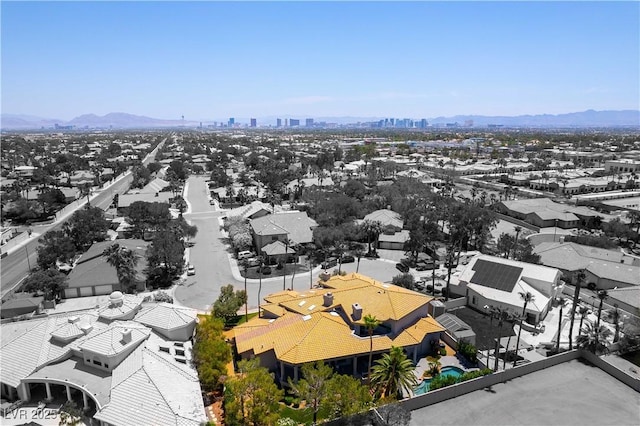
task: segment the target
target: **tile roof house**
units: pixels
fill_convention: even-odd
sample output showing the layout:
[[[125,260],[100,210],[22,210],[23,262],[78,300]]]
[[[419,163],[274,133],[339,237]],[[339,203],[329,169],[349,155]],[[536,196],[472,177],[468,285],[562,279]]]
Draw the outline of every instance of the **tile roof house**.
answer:
[[[390,350],[391,346],[401,346],[407,350],[415,362],[417,358],[431,351],[437,344],[444,328],[426,312],[431,297],[393,285],[381,283],[362,275],[353,273],[343,276],[335,276],[323,283],[323,287],[302,292],[284,291],[267,296],[261,308],[263,315],[234,328],[234,339],[237,352],[242,358],[259,357],[262,365],[277,372],[281,383],[285,383],[288,376],[297,381],[300,365],[322,359],[334,366],[340,371],[355,375],[363,374],[367,371],[370,342],[364,319],[368,315],[374,315],[380,322],[380,326],[373,332],[373,353],[378,356]]]
[[[380,209],[368,214],[364,217],[363,221],[367,220],[373,222],[377,221],[381,223],[383,227],[388,226],[393,226],[399,229],[403,229],[403,222],[402,218],[400,214],[389,209]]]
[[[486,255],[478,255],[471,259],[454,284],[450,286],[450,292],[467,298],[467,305],[483,311],[485,306],[501,307],[512,312],[522,312],[523,304],[521,293],[531,293],[534,297],[533,301],[528,304],[526,312],[527,322],[534,325],[544,318],[553,300],[560,290],[560,281],[561,273],[558,269]]]
[[[138,263],[136,267],[137,273],[137,278],[140,289],[144,289],[144,284],[145,280],[143,272],[146,267],[146,259],[145,254],[148,242],[137,239],[122,239],[124,240],[106,241],[95,243],[81,256],[68,277],[68,284],[64,291],[64,297],[69,298],[109,294],[116,290],[121,290],[117,275],[116,269],[106,261],[106,257],[102,255],[103,251],[114,243],[133,251],[138,254]]]
[[[283,241],[287,238],[295,244],[302,244],[312,242],[313,238],[313,230],[318,226],[314,219],[309,218],[306,212],[293,211],[291,212],[285,212],[264,216],[250,221],[250,225],[252,232],[255,246],[258,251],[268,244],[277,241]]]
[[[0,353],[2,360],[0,379],[2,397],[11,400],[50,400],[64,398],[75,401],[88,415],[102,424],[117,425],[164,424],[199,425],[207,419],[203,404],[198,376],[189,362],[191,347],[190,339],[168,339],[156,325],[146,326],[137,321],[136,314],[152,310],[156,304],[144,305],[139,312],[141,301],[136,296],[113,294],[107,305],[94,309],[49,316],[45,318],[2,324]],[[124,315],[135,314],[128,320],[109,320],[104,313],[114,312],[119,307]],[[187,314],[185,308],[175,308],[180,316],[192,317],[190,325],[195,326],[195,310]],[[164,306],[165,313],[171,316],[170,307]]]
[[[557,226],[564,229],[575,228],[583,221],[602,215],[587,208],[572,206],[565,204],[557,203],[547,198],[538,198],[536,199],[529,199],[505,201],[497,203],[497,210],[502,213],[525,221],[533,225],[541,228]]]
[[[618,287],[640,286],[640,259],[625,254],[616,250],[609,250],[572,243],[556,243],[551,242],[538,244],[533,251],[540,256],[540,262],[544,265],[560,269],[567,278],[572,277],[580,270],[585,270],[585,284],[594,289],[611,289]]]

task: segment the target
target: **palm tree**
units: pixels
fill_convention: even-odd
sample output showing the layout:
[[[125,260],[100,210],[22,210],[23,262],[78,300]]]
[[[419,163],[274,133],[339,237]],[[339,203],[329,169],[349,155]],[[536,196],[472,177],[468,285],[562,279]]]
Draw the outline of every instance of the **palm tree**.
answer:
[[[608,312],[607,317],[614,325],[615,329],[613,340],[614,343],[618,341],[619,340],[620,330],[620,313],[617,304],[614,304],[614,309]]]
[[[137,254],[128,248],[122,247],[117,243],[115,243],[108,247],[103,251],[103,256],[105,256],[108,263],[116,269],[118,280],[123,291],[130,291],[135,283],[137,273],[136,268],[139,259]]]
[[[90,207],[90,198],[89,198],[92,192],[92,187],[90,183],[86,183],[80,186],[81,197],[82,196],[86,196],[87,198],[87,206]]]
[[[389,397],[396,398],[401,395],[401,391],[410,392],[417,384],[417,379],[413,371],[414,369],[413,363],[407,357],[402,347],[398,347],[392,346],[389,354],[383,354],[382,358],[377,360],[372,372],[371,381],[375,384],[376,392],[383,397]]]
[[[359,267],[361,259],[364,254],[364,252],[363,247],[359,244],[358,244],[353,248],[352,252],[354,256],[355,256],[357,260],[357,264],[356,273],[360,272],[359,271]]]
[[[369,314],[364,317],[365,328],[367,329],[370,339],[370,348],[368,368],[368,375],[369,381],[371,376],[372,360],[373,341],[372,338],[374,330],[379,326],[380,322],[375,316]]]
[[[365,220],[361,226],[362,232],[366,235],[368,243],[368,253],[372,253],[372,242],[377,239],[382,231],[382,226],[379,221],[375,221]]]
[[[580,306],[578,309],[578,313],[579,313],[581,317],[579,325],[579,335],[581,334],[582,330],[583,323],[586,316],[590,311],[588,307],[586,306]]]
[[[528,303],[534,300],[534,295],[528,291],[526,292],[518,292],[521,298],[524,302],[522,314],[520,318],[518,334],[516,343],[515,356],[513,364],[515,368],[518,357],[518,351],[522,328],[522,324],[526,316],[526,310]]]
[[[599,328],[600,324],[601,315],[603,307],[604,300],[608,298],[608,292],[605,290],[599,290],[597,294],[598,299],[600,299],[600,300],[597,317],[596,328],[597,329]]]
[[[576,276],[576,285],[574,293],[573,302],[571,312],[571,319],[569,333],[569,350],[573,350],[573,332],[575,317],[576,310],[578,307],[579,300],[579,296],[581,289],[582,284],[586,276],[584,270],[580,270]]]
[[[576,340],[576,343],[579,348],[588,350],[595,354],[605,353],[607,350],[607,346],[605,343],[612,333],[606,326],[594,326],[593,322],[587,320],[584,329],[582,329],[580,334]]]
[[[264,264],[262,255],[259,255],[258,258],[259,263],[258,267],[259,271],[259,286],[257,296],[258,316],[259,317],[261,316],[260,301],[261,290],[262,284],[262,272],[263,266]]]
[[[561,296],[556,298],[558,304],[559,304],[560,308],[558,324],[558,328],[556,346],[556,352],[560,352],[560,342],[562,327],[563,307],[564,307],[566,303],[566,299]]]
[[[516,234],[513,246],[512,252],[509,257],[514,258],[515,258],[515,253],[517,249],[517,245],[520,232],[522,231],[522,227],[520,226],[515,226],[514,229],[516,233]]]

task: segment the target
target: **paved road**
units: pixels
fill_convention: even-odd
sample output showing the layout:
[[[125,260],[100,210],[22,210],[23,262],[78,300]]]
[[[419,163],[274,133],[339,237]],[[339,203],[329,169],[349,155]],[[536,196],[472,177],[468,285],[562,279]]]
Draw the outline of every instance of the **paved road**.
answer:
[[[3,298],[20,282],[28,275],[30,267],[33,268],[37,265],[37,253],[36,249],[39,245],[38,238],[32,238],[30,241],[13,251],[1,260],[1,265],[0,293]],[[125,177],[115,182],[96,193],[91,199],[91,205],[99,207],[106,210],[112,202],[113,197],[116,193],[121,194],[125,193],[128,189],[132,180],[132,176],[129,172]],[[69,212],[64,218],[57,218],[57,221],[51,224],[36,226],[32,227],[34,237],[37,235],[43,235],[50,230],[58,229],[73,212]],[[155,159],[155,155],[167,139],[165,138],[152,153],[147,156],[142,164],[148,164]]]
[[[226,213],[217,211],[209,203],[205,177],[193,176],[187,180],[185,197],[190,206],[190,211],[184,215],[189,222],[198,227],[198,233],[194,240],[195,244],[190,250],[189,260],[196,270],[196,275],[187,277],[186,282],[175,289],[174,296],[179,304],[203,311],[209,311],[213,303],[219,296],[221,286],[231,284],[238,289],[244,289],[244,281],[239,275],[236,262],[231,258],[231,254],[224,242],[218,218]],[[395,262],[380,260],[361,259],[359,272],[386,283],[399,273],[395,268]],[[259,280],[246,280],[250,310],[258,307],[258,293],[260,289],[260,297],[282,290],[283,284],[283,277],[262,279],[261,291]],[[310,289],[310,273],[297,274],[293,281],[293,288],[297,290]],[[357,263],[343,265],[343,271],[355,272]],[[315,268],[311,281],[315,284],[321,269]],[[286,282],[287,287],[291,287],[291,277],[287,277]]]

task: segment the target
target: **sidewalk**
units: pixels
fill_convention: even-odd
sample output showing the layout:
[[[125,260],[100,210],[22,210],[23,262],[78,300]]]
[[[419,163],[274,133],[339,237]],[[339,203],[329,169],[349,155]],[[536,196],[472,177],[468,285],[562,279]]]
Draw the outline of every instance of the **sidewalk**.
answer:
[[[78,210],[86,205],[88,200],[84,196],[81,200],[79,199],[73,202],[79,202],[77,206],[61,215],[55,214],[55,220],[48,225],[52,227],[64,221]],[[32,234],[27,238],[21,241],[5,251],[3,249],[3,256],[7,256],[20,249],[32,241],[38,239],[43,233],[32,232]],[[132,172],[125,172],[118,177],[110,184],[93,193],[90,197],[89,203],[102,193],[107,190],[130,174]],[[11,243],[10,240],[7,245]]]

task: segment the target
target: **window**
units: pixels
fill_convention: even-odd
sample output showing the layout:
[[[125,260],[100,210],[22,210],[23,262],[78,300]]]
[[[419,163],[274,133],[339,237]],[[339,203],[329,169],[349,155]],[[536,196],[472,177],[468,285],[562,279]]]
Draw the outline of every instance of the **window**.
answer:
[[[474,296],[472,296],[472,304],[475,305],[476,305],[476,297]]]
[[[105,368],[109,368],[109,365],[105,363],[104,366]]]
[[[94,364],[100,366],[102,366],[102,364],[99,360],[95,360],[94,358],[93,363]]]
[[[273,242],[278,241],[278,236],[272,236],[271,238]]]

